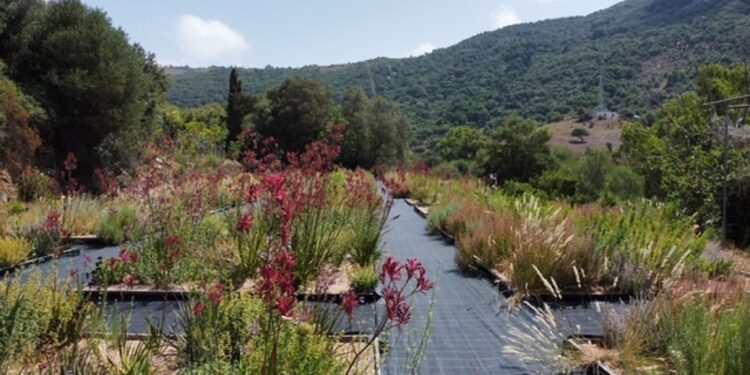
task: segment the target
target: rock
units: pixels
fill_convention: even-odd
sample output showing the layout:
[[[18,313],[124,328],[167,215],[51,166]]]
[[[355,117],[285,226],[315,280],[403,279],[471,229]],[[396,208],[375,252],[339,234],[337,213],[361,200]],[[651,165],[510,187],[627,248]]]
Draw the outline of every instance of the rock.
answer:
[[[18,195],[18,192],[9,174],[6,170],[0,170],[0,202],[6,202],[17,199]]]

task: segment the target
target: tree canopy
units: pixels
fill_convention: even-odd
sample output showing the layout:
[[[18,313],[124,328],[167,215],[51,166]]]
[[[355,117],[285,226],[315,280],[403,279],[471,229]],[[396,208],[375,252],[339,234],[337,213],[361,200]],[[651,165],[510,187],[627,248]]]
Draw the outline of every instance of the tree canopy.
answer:
[[[314,141],[320,139],[331,123],[334,112],[334,106],[331,92],[321,83],[312,79],[290,78],[278,86],[268,91],[266,95],[266,101],[260,102],[255,124],[257,132],[264,137],[272,137],[283,151],[300,152],[304,150],[305,146]]]
[[[527,182],[542,173],[549,164],[550,160],[550,149],[547,143],[550,139],[549,133],[540,127],[538,123],[532,120],[525,120],[512,115],[491,136],[489,143],[480,156],[481,166],[486,175],[495,174],[499,182],[510,180]]]
[[[124,31],[113,27],[110,21],[102,11],[90,8],[76,0],[67,0],[51,3],[21,2],[5,6],[4,11],[17,14],[24,9],[23,14],[34,19],[15,20],[12,24],[17,37],[9,41],[0,42],[2,52],[8,54],[11,77],[47,110],[48,119],[38,131],[54,156],[54,163],[59,167],[70,152],[78,158],[78,173],[89,177],[94,168],[105,166],[113,169],[131,167],[141,150],[141,141],[149,139],[156,125],[157,107],[166,89],[166,79],[154,59],[139,46],[130,44]]]

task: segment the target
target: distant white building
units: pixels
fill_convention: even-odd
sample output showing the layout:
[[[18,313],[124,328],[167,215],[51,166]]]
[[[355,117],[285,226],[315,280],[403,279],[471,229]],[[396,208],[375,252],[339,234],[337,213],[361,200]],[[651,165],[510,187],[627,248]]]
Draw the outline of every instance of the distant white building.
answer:
[[[595,119],[606,120],[618,120],[620,116],[619,113],[606,110],[599,110],[594,113],[594,117]]]

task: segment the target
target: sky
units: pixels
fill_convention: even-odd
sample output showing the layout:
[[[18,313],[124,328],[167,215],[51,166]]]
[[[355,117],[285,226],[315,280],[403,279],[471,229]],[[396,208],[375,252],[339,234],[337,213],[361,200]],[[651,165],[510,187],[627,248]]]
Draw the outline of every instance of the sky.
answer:
[[[325,65],[353,62],[379,57],[399,57],[418,56],[439,48],[445,48],[477,34],[515,24],[562,17],[588,14],[615,4],[618,0],[340,0],[103,0],[83,0],[87,5],[105,10],[115,26],[124,29],[132,40],[156,55],[157,61],[163,65],[266,67],[297,67],[314,64]]]

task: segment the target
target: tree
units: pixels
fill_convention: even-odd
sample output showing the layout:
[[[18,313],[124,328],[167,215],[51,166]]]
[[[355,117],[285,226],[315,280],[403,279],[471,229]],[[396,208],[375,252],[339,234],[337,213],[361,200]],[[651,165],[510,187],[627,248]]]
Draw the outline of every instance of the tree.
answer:
[[[291,78],[286,80],[280,85],[268,91],[266,95],[267,103],[257,116],[256,131],[265,138],[272,137],[283,151],[290,152],[302,152],[306,145],[321,138],[330,124],[333,114],[333,101],[331,92],[319,82],[311,79],[299,78]]]
[[[370,155],[370,145],[373,135],[369,116],[370,108],[370,101],[362,88],[357,88],[348,91],[343,99],[341,112],[346,128],[342,148],[341,161],[342,165],[351,168],[368,164],[365,160],[365,155]]]
[[[34,164],[36,151],[42,143],[33,125],[34,121],[44,116],[43,111],[34,103],[32,99],[27,97],[18,89],[14,83],[2,74],[4,67],[0,61],[0,169],[7,169],[13,178],[18,178],[25,167]]]
[[[458,126],[450,129],[446,135],[437,142],[437,150],[439,155],[446,161],[461,160],[474,160],[479,152],[487,143],[489,139],[485,133],[478,129],[466,126]]]
[[[485,174],[496,174],[499,183],[508,180],[514,180],[522,182],[526,182],[539,175],[546,169],[550,162],[550,150],[548,143],[550,136],[546,130],[541,128],[536,121],[524,120],[516,116],[512,116],[506,120],[502,126],[496,131],[480,155],[480,164]]]
[[[575,137],[579,137],[580,143],[585,143],[584,137],[591,135],[589,133],[586,129],[582,128],[576,128],[571,132],[571,136]]]
[[[578,179],[576,186],[576,193],[577,199],[586,202],[596,201],[604,192],[608,174],[614,166],[611,156],[608,152],[600,149],[596,149],[587,154],[580,162],[577,167]]]
[[[401,114],[397,104],[383,97],[376,97],[372,102],[369,117],[372,135],[369,150],[370,155],[366,160],[366,167],[369,168],[379,164],[399,163],[404,161],[410,131],[409,130],[410,126],[407,118]]]
[[[13,69],[14,77],[47,111],[50,120],[40,130],[40,135],[52,149],[56,166],[60,167],[69,153],[75,154],[78,160],[79,181],[87,182],[95,168],[105,165],[109,168],[127,168],[133,165],[142,151],[142,142],[149,140],[155,127],[158,114],[157,107],[166,89],[166,79],[151,55],[147,55],[139,45],[129,45],[127,36],[122,30],[113,28],[105,13],[88,7],[74,0],[49,3],[41,19],[29,31],[28,44],[20,50]]]
[[[243,129],[243,119],[254,109],[256,98],[252,96],[242,93],[242,81],[238,78],[237,68],[232,68],[229,81],[229,87],[228,100],[226,109],[228,134],[225,143],[225,152],[229,152],[231,143],[236,142]]]
[[[353,89],[346,93],[342,106],[342,118],[346,125],[342,149],[341,164],[351,168],[357,167],[371,168],[378,164],[393,165],[403,163],[410,136],[410,122],[401,112],[397,104],[382,97],[369,99],[362,89]]]
[[[699,224],[719,223],[721,219],[722,186],[725,171],[723,165],[724,153],[723,146],[722,123],[714,121],[712,108],[704,106],[706,101],[723,99],[741,94],[743,89],[744,69],[709,66],[701,70],[698,80],[698,92],[688,92],[666,102],[656,114],[652,127],[629,125],[623,131],[623,142],[620,153],[635,170],[646,178],[646,193],[664,199],[675,201],[689,214],[694,214]],[[730,170],[726,171],[731,181],[747,164],[747,149],[730,147],[728,153]],[[731,119],[737,119],[739,112],[719,107],[719,116],[727,110]]]

